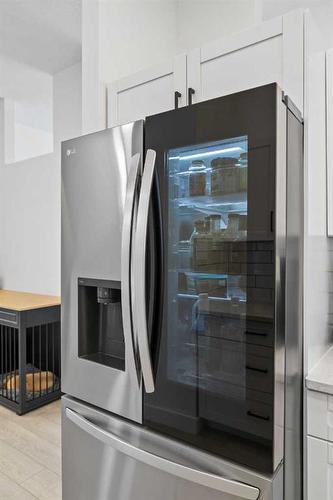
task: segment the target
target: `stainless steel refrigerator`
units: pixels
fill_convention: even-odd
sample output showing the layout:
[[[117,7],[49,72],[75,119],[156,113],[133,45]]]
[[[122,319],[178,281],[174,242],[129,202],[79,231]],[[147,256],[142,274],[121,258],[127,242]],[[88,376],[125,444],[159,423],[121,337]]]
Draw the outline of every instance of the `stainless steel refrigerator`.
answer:
[[[147,119],[64,142],[62,149],[62,333],[63,443],[63,500],[302,500],[302,252],[303,210],[302,144],[303,130],[301,115],[275,83],[145,118]]]

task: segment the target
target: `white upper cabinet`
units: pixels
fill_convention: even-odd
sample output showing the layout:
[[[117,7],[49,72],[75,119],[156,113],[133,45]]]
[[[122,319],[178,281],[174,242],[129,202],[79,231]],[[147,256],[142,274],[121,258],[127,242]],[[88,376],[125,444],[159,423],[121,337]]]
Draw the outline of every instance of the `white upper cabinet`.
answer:
[[[189,62],[188,81],[189,87],[194,88],[193,103],[225,95],[274,82],[282,83],[282,18],[278,18],[257,27],[233,35],[206,45],[190,53],[188,58]]]
[[[331,238],[333,235],[333,48],[326,53],[326,73],[327,105],[327,233]]]
[[[145,118],[147,116],[155,114],[172,109],[177,105],[180,107],[186,105],[186,63],[187,59],[186,55],[179,55],[174,58],[148,69],[117,81],[108,86],[108,127],[119,125]]]
[[[285,91],[301,111],[303,111],[303,11],[294,11],[286,15],[263,23],[258,26],[206,45],[188,54],[188,87],[194,89],[193,102],[198,102],[275,82]]]
[[[178,103],[179,107],[271,83],[277,82],[299,109],[303,113],[303,70],[304,50],[303,44],[304,28],[304,12],[297,10],[244,31],[213,42],[191,51],[186,55],[181,55],[164,63],[118,81],[108,86],[108,127],[122,124],[175,108],[175,92],[179,92]]]

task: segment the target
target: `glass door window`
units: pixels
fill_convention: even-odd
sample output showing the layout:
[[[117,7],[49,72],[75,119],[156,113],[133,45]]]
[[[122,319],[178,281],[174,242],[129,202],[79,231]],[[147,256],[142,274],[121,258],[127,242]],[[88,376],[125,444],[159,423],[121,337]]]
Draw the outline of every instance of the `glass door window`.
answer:
[[[244,351],[231,343],[235,333],[244,330],[246,320],[247,276],[246,253],[247,225],[247,163],[248,147],[247,136],[213,143],[171,150],[167,154],[166,164],[169,182],[168,247],[168,285],[169,295],[167,315],[169,319],[168,351],[168,377],[178,383],[191,384],[199,388],[199,412],[204,415],[207,411],[203,396],[200,392],[222,383],[221,391],[243,391],[233,386],[245,387]],[[228,316],[233,319],[221,329],[219,319]]]
[[[275,192],[275,128],[274,113],[254,127],[252,103],[247,101],[239,115],[225,119],[231,107],[227,97],[147,119],[147,146],[157,150],[157,184],[160,197],[160,207],[163,238],[163,271],[160,282],[163,289],[162,319],[154,354],[156,374],[156,391],[150,395],[145,395],[144,422],[148,426],[211,452],[263,471],[271,471],[274,427],[275,249],[274,220]]]

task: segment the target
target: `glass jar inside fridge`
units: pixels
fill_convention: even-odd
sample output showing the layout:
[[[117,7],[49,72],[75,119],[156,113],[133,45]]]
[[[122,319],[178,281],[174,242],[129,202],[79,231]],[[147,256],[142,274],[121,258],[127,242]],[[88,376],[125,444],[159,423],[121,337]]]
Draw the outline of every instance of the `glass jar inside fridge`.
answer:
[[[237,172],[237,168],[235,166],[238,160],[232,157],[219,158],[212,159],[211,164],[212,171],[211,172],[211,194],[214,195],[229,194],[238,191],[238,185],[239,185]]]
[[[213,215],[206,216],[205,219],[208,234],[211,236],[211,246],[209,249],[212,254],[210,257],[211,262],[214,263],[215,261],[213,253],[220,248],[218,248],[218,243],[220,238],[221,228],[222,217],[218,214],[211,214]]]
[[[248,168],[247,170],[248,162],[248,153],[246,152],[240,155],[237,166],[238,166],[239,184],[239,190],[242,192],[247,190],[247,186]]]
[[[178,267],[182,269],[187,269],[189,268],[191,264],[191,260],[190,255],[191,255],[190,250],[190,241],[188,240],[182,240],[178,242],[178,252],[177,250],[178,258]]]
[[[210,259],[209,252],[211,245],[211,237],[208,231],[207,225],[205,220],[199,219],[194,222],[194,230],[192,234],[190,239],[191,255],[191,259],[192,269],[198,271],[206,271],[210,263]]]
[[[211,214],[213,215],[206,216],[205,219],[208,230],[211,234],[220,232],[221,228],[221,222],[222,218],[220,214]]]
[[[210,183],[210,173],[211,169],[207,168],[203,160],[193,160],[189,168],[189,196],[202,196],[211,194],[209,189]]]
[[[228,271],[228,252],[225,246],[225,234],[226,230],[221,226],[225,226],[221,214],[213,214],[205,217],[207,227],[209,228],[209,232],[211,244],[209,251],[209,255],[210,265],[211,270],[216,273],[226,274]]]
[[[224,234],[225,238],[233,240],[238,239],[239,235],[240,214],[232,213],[228,215],[228,223],[227,228]]]
[[[194,304],[192,308],[192,332],[198,335],[203,334],[207,334],[208,325],[209,305],[209,298],[208,293],[199,293],[197,301]]]
[[[188,170],[183,172],[179,172],[177,175],[176,188],[177,188],[175,192],[176,194],[175,198],[185,198],[189,196],[189,174]]]

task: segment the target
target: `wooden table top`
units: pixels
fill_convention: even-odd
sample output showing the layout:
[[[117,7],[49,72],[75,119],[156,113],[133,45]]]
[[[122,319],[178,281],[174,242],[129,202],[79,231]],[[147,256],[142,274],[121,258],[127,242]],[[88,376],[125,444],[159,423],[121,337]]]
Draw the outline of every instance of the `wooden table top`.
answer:
[[[61,304],[61,299],[59,296],[43,295],[31,293],[14,291],[8,290],[0,290],[0,308],[9,309],[19,311],[23,311],[48,307],[57,306]]]

